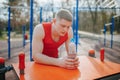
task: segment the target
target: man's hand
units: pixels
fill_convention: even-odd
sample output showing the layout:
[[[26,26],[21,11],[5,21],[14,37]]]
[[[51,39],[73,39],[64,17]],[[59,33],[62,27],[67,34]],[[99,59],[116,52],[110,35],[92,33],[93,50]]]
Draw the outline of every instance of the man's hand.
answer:
[[[67,69],[76,69],[79,65],[79,59],[80,58],[76,57],[74,59],[67,57],[63,57],[65,58],[59,59],[59,66]]]

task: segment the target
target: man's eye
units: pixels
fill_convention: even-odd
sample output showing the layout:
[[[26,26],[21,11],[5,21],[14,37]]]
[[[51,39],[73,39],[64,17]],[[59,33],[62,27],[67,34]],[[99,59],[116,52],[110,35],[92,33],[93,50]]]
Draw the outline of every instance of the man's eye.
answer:
[[[61,27],[65,27],[67,26],[63,26]]]
[[[67,26],[61,25],[62,27],[66,27]]]
[[[67,28],[70,28],[70,26],[67,26]]]

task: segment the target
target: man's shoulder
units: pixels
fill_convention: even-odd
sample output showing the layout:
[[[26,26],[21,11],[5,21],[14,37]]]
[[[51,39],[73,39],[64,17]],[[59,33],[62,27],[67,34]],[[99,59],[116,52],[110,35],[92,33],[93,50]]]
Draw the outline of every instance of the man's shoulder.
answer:
[[[37,28],[38,29],[42,28],[42,24],[38,24],[35,26],[35,30]]]
[[[34,31],[39,31],[37,32],[41,31],[40,32],[44,31],[43,26],[42,24],[39,24],[34,27]]]
[[[36,25],[35,28],[43,30],[45,29],[43,28],[47,28],[51,26],[53,24],[50,22],[43,22],[43,23]]]
[[[36,33],[36,35],[44,36],[44,30],[42,24],[37,24],[39,25],[36,25],[34,29],[34,33]]]

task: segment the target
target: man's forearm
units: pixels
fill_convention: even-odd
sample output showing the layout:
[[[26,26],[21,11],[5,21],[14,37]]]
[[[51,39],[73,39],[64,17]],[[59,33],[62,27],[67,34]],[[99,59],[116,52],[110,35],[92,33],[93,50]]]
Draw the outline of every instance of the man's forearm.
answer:
[[[49,65],[59,66],[59,59],[50,57],[39,53],[35,54],[33,54],[33,58],[35,61],[35,62]]]

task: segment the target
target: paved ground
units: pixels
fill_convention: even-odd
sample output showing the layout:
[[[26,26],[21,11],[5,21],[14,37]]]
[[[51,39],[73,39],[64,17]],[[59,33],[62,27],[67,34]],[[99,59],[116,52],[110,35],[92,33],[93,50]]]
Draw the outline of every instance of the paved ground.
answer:
[[[77,32],[81,35],[80,36],[84,35],[82,36],[92,37],[96,38],[101,39],[101,38],[104,39],[104,34],[95,34],[87,32],[81,31]],[[116,35],[115,33],[113,36],[113,41],[116,42],[120,42],[120,35],[118,34]],[[110,41],[111,39],[111,34],[106,34],[106,40]]]

